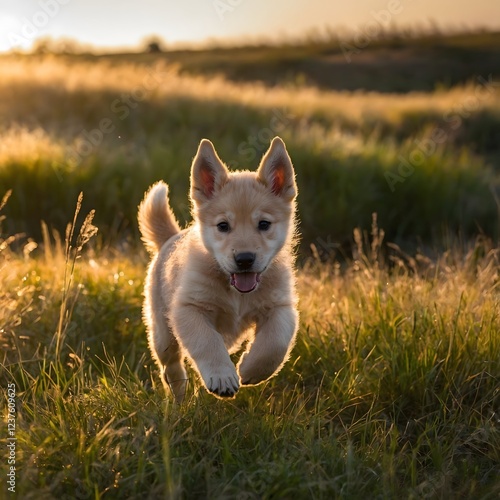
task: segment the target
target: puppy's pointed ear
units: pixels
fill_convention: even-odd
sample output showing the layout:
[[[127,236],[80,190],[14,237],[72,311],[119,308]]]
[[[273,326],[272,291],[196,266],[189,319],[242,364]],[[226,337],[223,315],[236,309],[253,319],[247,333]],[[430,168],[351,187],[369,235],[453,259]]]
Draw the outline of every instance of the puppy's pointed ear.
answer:
[[[259,180],[268,187],[269,187],[274,194],[283,198],[288,201],[293,200],[297,194],[297,190],[295,180],[295,175],[292,163],[283,140],[279,137],[274,137],[268,150],[262,159],[261,163],[257,172]]]
[[[200,143],[197,153],[193,160],[191,171],[191,199],[198,203],[202,203],[212,198],[216,192],[228,181],[228,170],[218,156],[211,141],[204,139]]]

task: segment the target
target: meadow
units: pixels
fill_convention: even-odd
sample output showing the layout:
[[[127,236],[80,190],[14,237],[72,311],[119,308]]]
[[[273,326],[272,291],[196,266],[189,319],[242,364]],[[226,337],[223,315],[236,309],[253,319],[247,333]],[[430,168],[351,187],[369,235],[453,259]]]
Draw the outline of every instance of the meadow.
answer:
[[[247,77],[235,79],[224,70],[232,53],[217,49],[200,58],[200,53],[114,55],[5,55],[0,57],[0,197],[6,194],[0,213],[0,383],[3,390],[0,470],[3,495],[9,499],[9,458],[14,460],[17,498],[242,498],[412,498],[497,498],[500,493],[499,379],[500,373],[499,215],[500,177],[500,92],[496,75],[486,67],[446,86],[436,80],[414,88],[354,91],[296,77],[253,79],[260,62],[274,75],[283,74],[283,67],[249,49]],[[203,392],[192,372],[187,400],[181,407],[166,397],[149,353],[141,317],[142,289],[147,257],[138,240],[135,212],[146,187],[160,178],[170,183],[173,208],[182,223],[190,222],[188,188],[190,162],[202,137],[209,137],[231,168],[255,168],[274,134],[284,137],[297,172],[302,241],[298,250],[298,281],[301,317],[297,344],[282,373],[261,386],[241,390],[233,401],[221,401]],[[12,456],[8,450],[12,431],[16,439]],[[310,47],[304,47],[304,58],[313,60]],[[487,52],[483,36],[478,52]]]

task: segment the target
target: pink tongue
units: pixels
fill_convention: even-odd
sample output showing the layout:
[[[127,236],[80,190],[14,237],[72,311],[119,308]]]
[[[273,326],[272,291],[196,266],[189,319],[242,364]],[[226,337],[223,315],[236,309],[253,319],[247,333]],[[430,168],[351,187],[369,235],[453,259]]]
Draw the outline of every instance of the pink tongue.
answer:
[[[258,281],[258,273],[247,272],[245,273],[235,273],[231,275],[231,284],[239,291],[244,293],[252,291],[257,285]]]

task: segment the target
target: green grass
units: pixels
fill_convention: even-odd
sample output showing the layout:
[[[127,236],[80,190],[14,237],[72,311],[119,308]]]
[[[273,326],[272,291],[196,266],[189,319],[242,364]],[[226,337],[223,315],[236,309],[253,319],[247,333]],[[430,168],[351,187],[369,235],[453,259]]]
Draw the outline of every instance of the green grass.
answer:
[[[315,79],[288,78],[284,69],[324,63],[333,54],[317,42],[295,47],[241,49],[169,54],[181,64],[180,73],[156,64],[168,55],[105,56],[2,56],[0,62],[0,194],[13,190],[0,218],[0,383],[6,402],[10,383],[16,389],[16,490],[19,498],[325,498],[464,498],[493,499],[499,496],[500,437],[498,427],[500,361],[499,226],[500,172],[500,93],[495,85],[483,92],[477,76],[487,78],[498,35],[482,34],[418,39],[404,54],[458,54],[467,78],[451,72],[456,88],[423,73],[413,87],[432,91],[396,94],[388,82],[399,74],[397,64],[388,69],[381,93],[337,92],[331,82],[315,82],[323,91],[303,84]],[[183,223],[190,220],[187,192],[190,163],[200,139],[208,136],[232,168],[255,168],[271,134],[283,135],[297,170],[302,241],[299,258],[300,331],[290,359],[278,376],[258,387],[242,389],[233,401],[219,401],[204,391],[191,371],[187,401],[179,408],[166,396],[148,349],[141,317],[142,289],[148,259],[138,240],[135,211],[146,188],[160,178],[170,183],[173,209]],[[116,128],[79,160],[75,156],[85,131],[92,131],[107,117]],[[111,108],[113,101],[144,90],[147,74],[160,76],[122,119]],[[399,41],[380,39],[363,56],[370,58],[385,51],[400,50]],[[256,83],[244,68],[267,67],[272,86]],[[367,68],[353,65],[346,82],[374,81]],[[2,403],[1,449],[7,450],[7,407]],[[489,53],[479,68],[466,62],[472,51]],[[0,460],[1,495],[6,494],[7,459]],[[85,195],[73,222],[74,234],[66,233],[80,191]],[[431,144],[440,129],[446,135],[443,142]],[[400,164],[415,158],[413,172]],[[219,66],[228,79],[211,75]],[[439,57],[428,61],[439,68]]]
[[[279,375],[262,386],[242,390],[233,401],[220,401],[204,392],[191,371],[188,399],[180,408],[165,396],[156,368],[149,355],[140,310],[145,261],[142,257],[86,255],[76,261],[80,251],[47,243],[43,256],[23,258],[6,250],[2,255],[0,332],[4,351],[0,385],[15,384],[17,401],[16,428],[17,493],[23,498],[58,498],[65,495],[78,498],[287,498],[493,498],[499,493],[498,377],[500,370],[498,251],[480,241],[466,253],[453,252],[434,263],[421,255],[405,264],[403,253],[390,272],[379,253],[381,233],[374,226],[370,250],[364,250],[361,232],[356,231],[357,258],[341,271],[340,265],[308,260],[299,274],[301,322],[297,344],[290,360]]]

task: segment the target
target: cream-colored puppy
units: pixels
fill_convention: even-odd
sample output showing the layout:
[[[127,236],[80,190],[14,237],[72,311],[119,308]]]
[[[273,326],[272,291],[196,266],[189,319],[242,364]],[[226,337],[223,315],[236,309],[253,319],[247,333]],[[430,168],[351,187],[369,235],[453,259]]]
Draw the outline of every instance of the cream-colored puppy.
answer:
[[[200,376],[207,390],[219,397],[233,397],[241,385],[259,384],[278,372],[288,357],[296,335],[298,319],[293,247],[295,235],[295,199],[297,192],[293,167],[283,141],[277,136],[272,142],[257,171],[229,172],[218,156],[211,142],[202,140],[192,164],[191,177],[191,195],[194,223],[181,231],[169,206],[167,185],[161,181],[153,185],[140,205],[138,219],[143,241],[153,256],[145,283],[144,319],[147,326],[151,351],[161,370],[165,387],[170,387],[177,401],[182,402],[185,393],[187,378],[184,362],[186,356]],[[236,369],[229,356],[248,340],[248,345]]]

